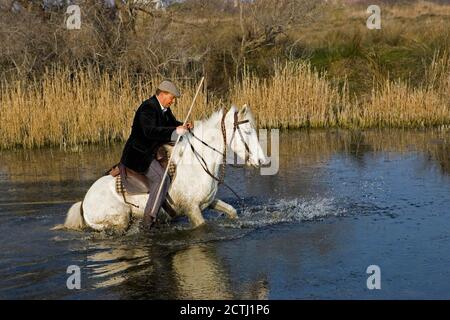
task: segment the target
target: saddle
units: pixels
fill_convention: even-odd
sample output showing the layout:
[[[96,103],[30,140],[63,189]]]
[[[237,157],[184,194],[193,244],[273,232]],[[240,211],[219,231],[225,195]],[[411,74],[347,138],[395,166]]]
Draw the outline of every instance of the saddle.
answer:
[[[141,174],[119,163],[118,163],[105,172],[105,175],[110,175],[116,178],[116,191],[119,193],[138,194],[142,194],[149,193],[149,186],[147,178],[144,174]],[[156,159],[165,170],[168,164],[169,158],[173,148],[173,144],[164,144],[158,148],[156,155]],[[168,174],[172,182],[175,178],[176,172],[176,165],[172,162],[169,167]],[[123,182],[125,179],[127,182],[125,185]]]
[[[130,195],[149,194],[149,183],[146,176],[126,167],[122,164],[118,163],[109,169],[104,175],[112,175],[115,179],[116,192],[123,195],[125,203],[136,206],[126,200],[126,195]],[[164,169],[166,169],[169,161],[170,155],[173,149],[173,144],[164,144],[158,148],[155,159],[159,162]],[[174,216],[174,211],[169,203],[172,202],[168,195],[162,206],[171,216]],[[174,163],[170,163],[168,173],[171,183],[174,179],[176,174],[176,166]]]

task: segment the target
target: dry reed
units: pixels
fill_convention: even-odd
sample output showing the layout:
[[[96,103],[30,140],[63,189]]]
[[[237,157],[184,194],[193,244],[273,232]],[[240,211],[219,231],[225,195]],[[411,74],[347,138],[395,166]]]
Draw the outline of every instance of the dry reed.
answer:
[[[135,109],[144,100],[151,96],[155,84],[159,82],[161,78],[143,79],[133,79],[124,71],[118,71],[113,74],[102,73],[97,69],[92,67],[80,70],[71,71],[66,68],[55,68],[47,71],[41,82],[20,80],[12,82],[2,82],[0,90],[0,116],[2,123],[0,130],[0,148],[53,146],[70,147],[94,143],[107,143],[125,140],[130,132]],[[180,108],[174,112],[183,115],[188,104],[194,93],[193,84],[179,83],[184,94],[178,104]],[[201,106],[197,110],[194,116],[203,118],[206,107],[202,106],[205,100],[201,95],[198,100]]]
[[[435,59],[430,69],[428,86],[414,88],[403,82],[389,80],[380,86],[374,86],[371,96],[363,102],[349,96],[344,82],[343,88],[339,88],[323,75],[315,71],[306,63],[296,63],[276,64],[274,76],[263,79],[247,74],[241,82],[232,83],[228,101],[237,105],[250,104],[261,127],[273,128],[374,127],[422,127],[446,125],[450,124],[449,96],[446,91],[449,74],[447,60]],[[129,75],[126,71],[119,70],[113,74],[106,74],[93,67],[73,71],[61,67],[47,70],[42,82],[21,80],[13,82],[2,81],[0,91],[0,117],[2,121],[0,128],[0,148],[58,146],[65,148],[95,143],[107,144],[114,141],[123,141],[128,137],[135,110],[142,101],[151,95],[160,78],[143,79]],[[195,92],[195,80],[175,80],[183,94],[173,109],[178,118],[183,118]],[[202,91],[191,119],[201,119],[223,105],[222,101],[210,96],[208,104]]]

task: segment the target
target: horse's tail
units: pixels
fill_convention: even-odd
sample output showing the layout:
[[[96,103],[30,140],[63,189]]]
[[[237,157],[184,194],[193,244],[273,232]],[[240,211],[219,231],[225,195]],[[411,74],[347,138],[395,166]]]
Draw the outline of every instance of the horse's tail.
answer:
[[[79,201],[72,205],[67,214],[66,220],[65,221],[63,225],[58,225],[51,229],[54,230],[68,229],[77,230],[82,230],[86,225],[83,215],[82,201]]]

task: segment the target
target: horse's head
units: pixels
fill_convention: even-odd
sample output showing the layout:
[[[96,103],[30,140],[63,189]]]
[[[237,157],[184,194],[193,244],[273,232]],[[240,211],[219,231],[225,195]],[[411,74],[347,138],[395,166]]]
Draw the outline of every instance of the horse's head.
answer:
[[[268,160],[263,151],[259,142],[256,130],[255,121],[252,113],[250,109],[247,105],[245,105],[239,110],[233,105],[226,116],[227,130],[227,142],[233,152],[237,154],[239,158],[249,165],[257,167],[268,163]]]

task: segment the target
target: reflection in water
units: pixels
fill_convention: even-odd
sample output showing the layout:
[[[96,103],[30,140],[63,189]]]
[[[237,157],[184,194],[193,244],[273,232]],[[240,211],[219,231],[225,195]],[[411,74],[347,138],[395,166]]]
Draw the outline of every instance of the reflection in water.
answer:
[[[172,258],[173,270],[175,274],[179,294],[179,298],[188,299],[232,299],[233,295],[230,289],[227,275],[215,259],[209,255],[209,252],[204,247],[198,246],[191,246],[184,250],[176,253]]]
[[[126,272],[130,267],[148,265],[149,258],[146,251],[141,248],[135,248],[123,245],[121,245],[111,248],[95,248],[100,252],[95,252],[87,256],[88,266],[92,273],[91,277],[95,280],[94,287],[99,288],[119,285],[126,280]],[[146,271],[151,272],[151,268]]]
[[[98,178],[104,174],[104,172],[119,161],[123,145],[117,143],[116,145],[107,147],[99,146],[86,146],[78,148],[76,151],[66,151],[57,149],[9,150],[2,151],[0,157],[0,177],[5,176],[12,182],[55,182],[74,181],[93,180]]]
[[[352,131],[342,130],[286,131],[281,133],[280,142],[280,160],[288,167],[301,163],[306,164],[319,163],[337,153],[345,153],[362,162],[365,153],[372,152],[387,152],[406,153],[412,151],[426,153],[434,160],[438,162],[444,173],[450,173],[450,129],[417,131],[393,129],[384,129],[382,130]],[[31,150],[3,151],[0,156],[0,177],[7,179],[12,182],[37,182],[94,180],[99,177],[108,169],[120,159],[123,143],[107,147],[97,146],[86,146],[76,151],[68,151],[48,149]]]
[[[438,163],[444,173],[450,174],[450,129],[417,131],[393,129],[392,130],[385,129],[381,130],[354,131],[338,130],[291,131],[282,133],[280,139],[280,155],[281,159],[287,167],[303,164],[305,165],[323,162],[325,159],[329,159],[334,155],[340,153],[346,154],[354,158],[356,162],[363,163],[365,154],[372,152],[380,152],[386,153],[391,152],[400,153],[419,152],[428,154],[430,158]]]
[[[221,263],[221,259],[213,253],[213,248],[207,244],[189,245],[183,249],[177,250],[167,256],[161,253],[155,254],[162,248],[144,249],[146,248],[132,249],[124,245],[120,245],[115,248],[90,248],[94,253],[87,255],[87,266],[90,276],[89,283],[95,289],[110,287],[119,291],[121,298],[132,298],[136,295],[147,298],[194,299],[268,299],[268,292],[267,282],[260,277],[254,281],[241,283],[235,286],[231,282],[230,275]]]
[[[446,251],[450,250],[450,236],[447,230],[450,182],[450,135],[448,130],[434,131],[370,130],[366,131],[317,130],[313,131],[282,131],[280,138],[280,172],[274,176],[260,176],[257,170],[227,168],[227,181],[246,198],[245,204],[238,203],[226,189],[221,189],[219,196],[239,208],[240,220],[231,221],[211,211],[206,212],[207,226],[192,231],[184,218],[148,234],[143,234],[134,226],[122,237],[96,233],[50,232],[50,227],[62,222],[69,205],[60,203],[81,198],[91,183],[120,158],[122,144],[107,148],[97,146],[87,147],[81,152],[67,152],[49,149],[18,151],[1,151],[0,160],[0,297],[60,298],[185,299],[251,299],[325,297],[332,291],[352,293],[361,291],[358,275],[374,258],[387,260],[394,270],[409,270],[409,256],[427,257],[422,267],[428,278],[435,271],[426,269],[428,265],[439,266],[448,260]],[[82,291],[67,291],[65,269],[72,264],[81,265],[86,274]],[[368,237],[375,220],[383,223],[373,232],[377,237]],[[378,253],[381,240],[393,242]],[[360,266],[363,255],[373,252],[364,265]],[[420,240],[410,245],[409,233]],[[353,280],[358,279],[345,291],[339,290]],[[349,275],[344,271],[355,265],[356,271]],[[397,229],[383,234],[390,224]],[[427,286],[418,281],[416,291]],[[354,265],[344,267],[345,261],[351,261]],[[444,287],[442,292],[449,292],[450,288]],[[412,251],[398,252],[399,248]],[[437,269],[441,275],[444,269]]]
[[[332,201],[323,199],[303,201],[295,200],[255,205],[242,210],[239,222],[221,219],[211,220],[208,226],[196,230],[180,229],[173,227],[167,227],[148,237],[131,231],[122,239],[107,240],[103,234],[90,238],[97,244],[90,246],[87,256],[87,266],[90,271],[90,283],[93,288],[111,288],[119,293],[121,298],[178,299],[268,299],[270,292],[267,273],[263,270],[254,269],[255,274],[236,281],[235,266],[229,263],[218,250],[217,244],[227,240],[239,241],[251,231],[282,223],[293,223],[321,218],[337,214],[338,208],[334,207]],[[326,255],[334,250],[336,240],[343,230],[336,229],[331,225],[323,225],[318,230],[304,234],[296,234],[289,238],[283,238],[272,241],[267,252],[256,249],[234,253],[251,268],[251,264],[256,262],[265,264],[266,254],[278,256],[286,262],[297,266],[299,246],[306,246],[315,248],[310,253],[315,252],[319,255]],[[289,274],[296,272],[294,267]]]

